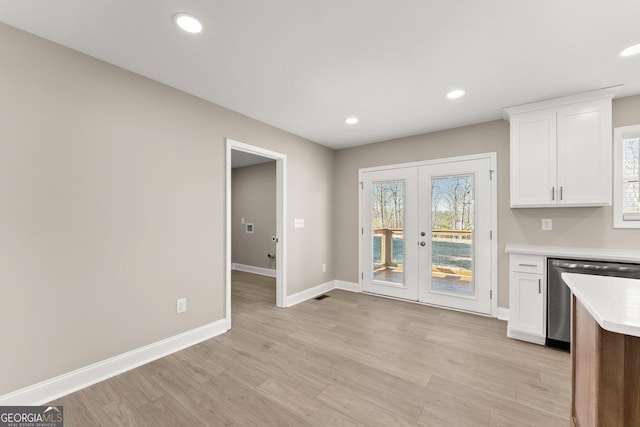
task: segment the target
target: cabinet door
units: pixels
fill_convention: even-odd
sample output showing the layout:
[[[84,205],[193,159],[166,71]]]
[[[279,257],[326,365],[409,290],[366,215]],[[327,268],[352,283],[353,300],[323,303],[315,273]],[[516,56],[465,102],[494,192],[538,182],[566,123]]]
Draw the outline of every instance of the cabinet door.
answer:
[[[510,189],[510,201],[512,207],[540,206],[556,204],[553,189],[556,185],[556,116],[555,111],[544,110],[513,116],[510,121]]]
[[[544,276],[540,274],[536,274],[516,272],[511,272],[510,283],[510,308],[509,327],[510,331],[520,332],[540,337],[544,337],[545,333],[544,328]]]
[[[559,205],[611,205],[611,199],[612,148],[611,137],[611,100],[603,99],[563,107],[558,110],[557,119],[558,192]]]

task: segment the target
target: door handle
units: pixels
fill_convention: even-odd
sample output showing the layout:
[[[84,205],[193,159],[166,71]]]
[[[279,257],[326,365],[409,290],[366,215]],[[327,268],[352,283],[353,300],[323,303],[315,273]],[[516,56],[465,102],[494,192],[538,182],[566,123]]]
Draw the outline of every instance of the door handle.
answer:
[[[555,187],[552,187],[552,201],[555,201]]]
[[[538,279],[538,282],[539,294],[541,294],[541,279]]]
[[[560,186],[560,197],[559,195],[561,202],[563,199],[563,186]]]

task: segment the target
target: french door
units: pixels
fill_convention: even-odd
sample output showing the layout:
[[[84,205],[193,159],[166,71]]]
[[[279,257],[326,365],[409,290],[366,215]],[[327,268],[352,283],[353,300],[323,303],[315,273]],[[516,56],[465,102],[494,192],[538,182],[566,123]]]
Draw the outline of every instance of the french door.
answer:
[[[490,315],[494,252],[492,242],[492,227],[495,203],[491,180],[495,156],[487,155],[444,160],[420,165],[401,166],[361,172],[362,190],[361,276],[363,291]]]

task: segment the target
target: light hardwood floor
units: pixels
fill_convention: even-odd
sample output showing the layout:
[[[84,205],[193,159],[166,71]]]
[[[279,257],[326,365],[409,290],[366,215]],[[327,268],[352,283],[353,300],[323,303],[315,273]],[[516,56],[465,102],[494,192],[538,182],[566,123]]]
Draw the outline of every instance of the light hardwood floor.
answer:
[[[324,300],[311,300],[288,309],[275,309],[275,279],[234,271],[232,290],[232,330],[225,334],[52,402],[64,406],[65,426],[216,426],[220,425],[333,426],[568,426],[570,391],[570,354],[506,338],[506,323],[493,319],[366,295],[334,290]]]

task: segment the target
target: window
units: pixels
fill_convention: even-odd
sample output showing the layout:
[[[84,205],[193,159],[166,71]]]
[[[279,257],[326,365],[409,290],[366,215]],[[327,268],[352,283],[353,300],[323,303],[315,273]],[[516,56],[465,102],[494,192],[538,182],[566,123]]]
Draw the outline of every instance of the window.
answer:
[[[640,228],[640,125],[615,128],[614,135],[614,228]]]

